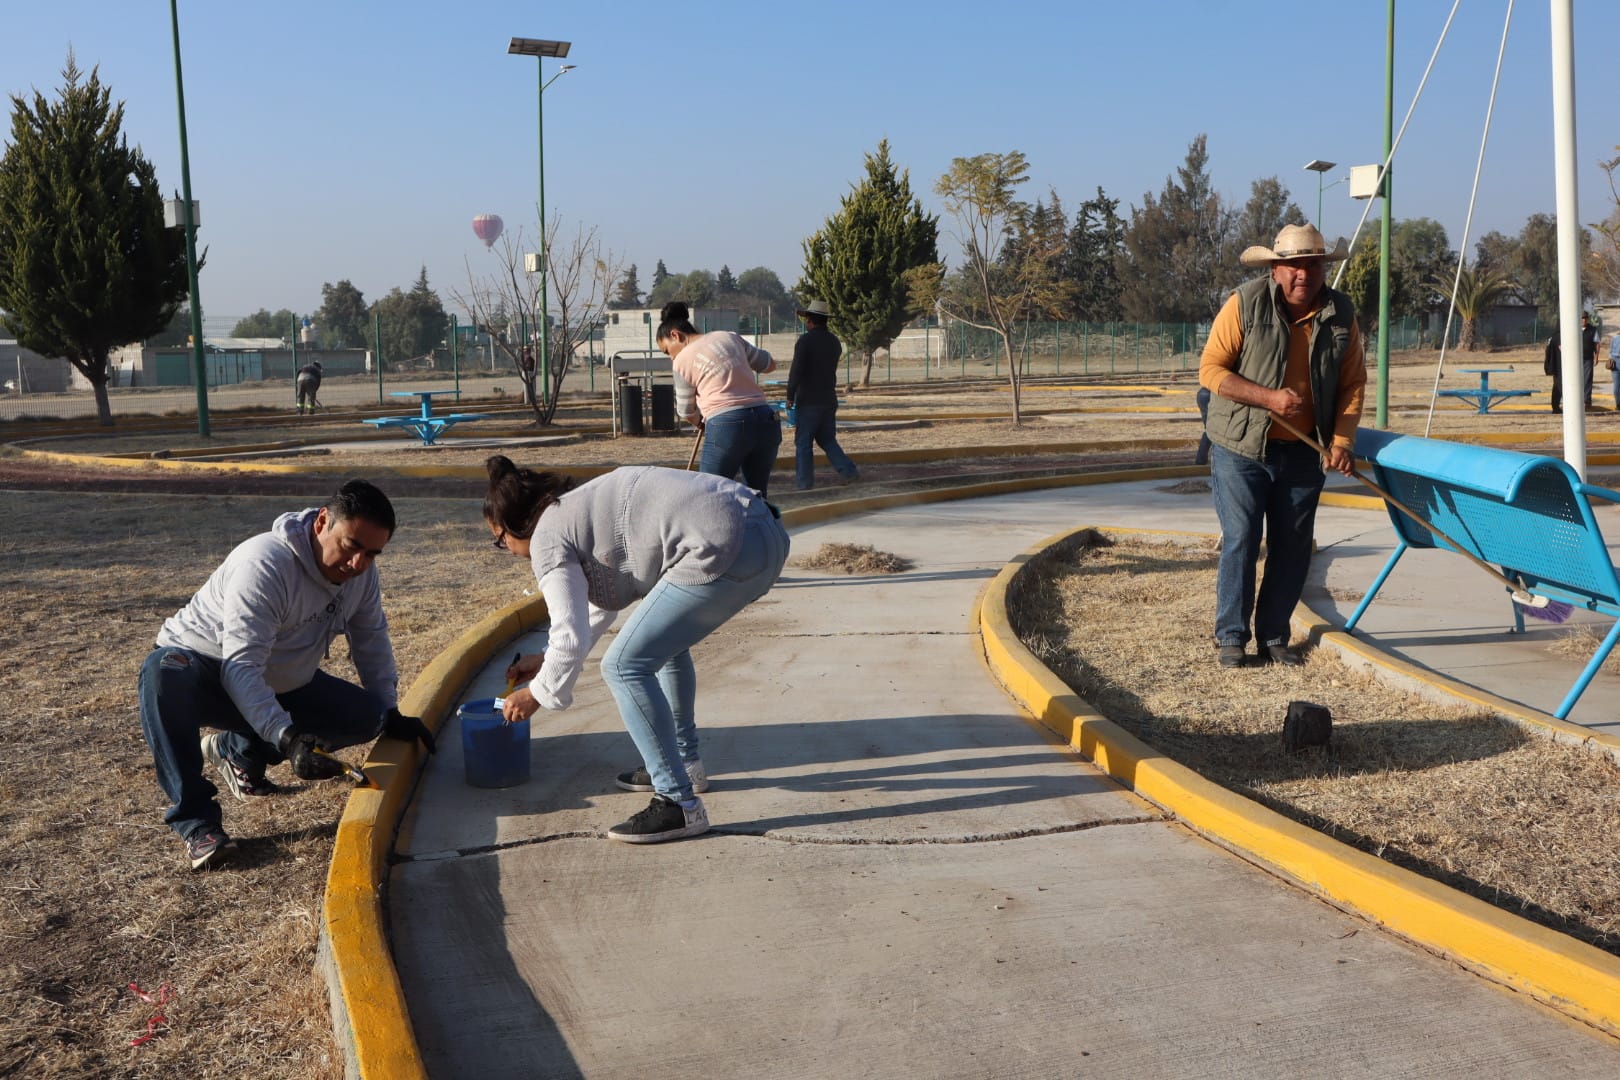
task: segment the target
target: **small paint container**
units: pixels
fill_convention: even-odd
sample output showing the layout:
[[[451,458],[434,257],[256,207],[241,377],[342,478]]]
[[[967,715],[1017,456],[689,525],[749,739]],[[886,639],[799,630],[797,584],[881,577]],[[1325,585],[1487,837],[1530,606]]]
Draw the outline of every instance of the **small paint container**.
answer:
[[[530,777],[530,725],[528,720],[507,724],[495,698],[470,700],[456,711],[461,730],[466,784],[482,788],[503,788],[525,783]]]

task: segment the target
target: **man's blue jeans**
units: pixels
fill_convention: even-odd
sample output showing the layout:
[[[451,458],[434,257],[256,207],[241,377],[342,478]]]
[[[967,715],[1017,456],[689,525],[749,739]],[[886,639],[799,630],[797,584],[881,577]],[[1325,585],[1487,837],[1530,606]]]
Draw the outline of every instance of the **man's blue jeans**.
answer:
[[[841,448],[836,438],[836,404],[829,406],[797,405],[796,409],[795,442],[796,484],[801,491],[814,488],[814,445],[819,445],[837,474],[846,479],[854,479],[860,474],[856,465]]]
[[[159,646],[147,656],[139,675],[139,699],[142,730],[152,751],[159,785],[173,803],[164,820],[182,838],[189,838],[200,829],[221,824],[221,809],[215,798],[218,789],[206,778],[199,734],[204,726],[225,732],[219,747],[226,757],[257,777],[266,767],[285,760],[280,751],[255,733],[227,694],[220,679],[221,661],[183,648]],[[276,695],[298,731],[312,733],[333,749],[364,743],[379,735],[385,713],[380,699],[369,691],[318,670],[310,684]]]
[[[700,471],[736,480],[740,469],[743,483],[762,494],[766,492],[772,467],[782,440],[781,426],[775,410],[768,405],[762,404],[728,411],[705,420],[703,448],[701,454]]]
[[[789,538],[779,522],[760,499],[750,509],[742,545],[735,563],[716,580],[698,585],[675,584],[665,577],[643,598],[601,660],[602,675],[619,708],[622,720],[643,759],[655,792],[683,802],[694,795],[684,762],[700,758],[695,722],[696,675],[689,649],[749,604],[766,593],[777,580],[789,552]],[[732,657],[734,663],[747,663],[747,657]]]
[[[1255,638],[1261,647],[1289,643],[1290,617],[1303,591],[1312,553],[1315,511],[1325,478],[1318,453],[1301,442],[1270,441],[1262,463],[1213,445],[1211,449],[1211,476],[1214,504],[1223,534],[1217,581],[1215,640],[1217,645],[1245,645],[1250,639],[1250,618],[1252,613]],[[1266,570],[1256,598],[1256,565],[1263,533],[1267,547]]]

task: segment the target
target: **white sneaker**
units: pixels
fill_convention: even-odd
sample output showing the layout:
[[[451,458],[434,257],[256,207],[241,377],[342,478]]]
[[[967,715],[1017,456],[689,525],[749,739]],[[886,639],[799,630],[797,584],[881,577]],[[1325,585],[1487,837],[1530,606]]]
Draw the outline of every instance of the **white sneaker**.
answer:
[[[654,790],[649,774],[644,766],[638,766],[636,769],[618,774],[615,779],[616,785],[623,790],[637,792],[650,792]],[[683,762],[694,794],[702,794],[709,790],[710,785],[702,760]]]

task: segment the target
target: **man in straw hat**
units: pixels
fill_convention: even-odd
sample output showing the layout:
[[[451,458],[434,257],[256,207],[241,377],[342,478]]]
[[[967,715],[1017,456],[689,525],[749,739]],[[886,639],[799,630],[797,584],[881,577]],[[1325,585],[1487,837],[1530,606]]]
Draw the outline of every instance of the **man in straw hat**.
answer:
[[[821,447],[835,471],[845,484],[859,479],[859,470],[836,440],[837,367],[842,351],[841,342],[826,328],[830,312],[825,300],[809,301],[796,311],[807,327],[796,343],[786,389],[786,404],[794,413],[796,465],[796,483],[799,491],[814,488],[813,442]]]
[[[1200,365],[1200,384],[1212,392],[1205,429],[1212,444],[1210,463],[1213,498],[1223,535],[1217,582],[1215,641],[1221,667],[1243,666],[1252,617],[1259,662],[1298,665],[1302,659],[1289,647],[1291,614],[1302,592],[1312,554],[1314,517],[1327,466],[1350,476],[1354,470],[1352,447],[1362,408],[1366,377],[1362,344],[1350,298],[1325,285],[1325,265],[1348,257],[1343,239],[1332,252],[1315,226],[1288,225],[1279,232],[1272,247],[1251,246],[1240,254],[1242,266],[1269,268],[1269,272],[1242,285],[1228,299],[1214,321]],[[1256,566],[1263,532],[1267,547],[1266,568],[1256,596]],[[1327,450],[1325,458],[1278,420],[1309,434]]]

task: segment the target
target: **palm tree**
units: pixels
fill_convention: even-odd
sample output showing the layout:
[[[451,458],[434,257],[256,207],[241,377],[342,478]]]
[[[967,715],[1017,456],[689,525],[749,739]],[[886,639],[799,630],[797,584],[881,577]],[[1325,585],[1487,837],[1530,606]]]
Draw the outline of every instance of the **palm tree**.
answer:
[[[1489,269],[1483,270],[1465,264],[1457,275],[1455,295],[1450,282],[1433,281],[1429,283],[1430,290],[1442,299],[1451,301],[1461,322],[1459,351],[1475,351],[1479,348],[1476,338],[1477,320],[1499,300],[1517,287],[1512,279],[1498,271]]]

